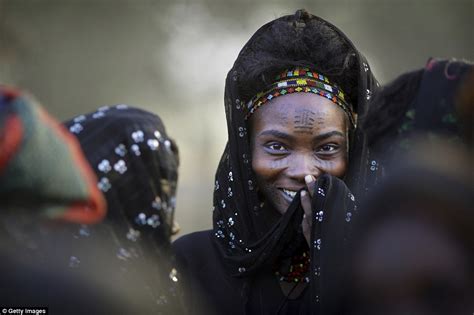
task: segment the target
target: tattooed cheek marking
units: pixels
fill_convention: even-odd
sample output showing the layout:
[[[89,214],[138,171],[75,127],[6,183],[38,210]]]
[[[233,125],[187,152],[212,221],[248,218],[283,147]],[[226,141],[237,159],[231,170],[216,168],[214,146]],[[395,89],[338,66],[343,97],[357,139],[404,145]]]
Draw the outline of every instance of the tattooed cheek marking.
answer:
[[[294,120],[294,126],[295,132],[300,133],[307,133],[311,134],[313,133],[313,129],[315,122],[315,115],[316,115],[313,111],[305,109],[301,109],[303,110],[297,110],[295,111]]]
[[[273,161],[270,163],[270,167],[273,169],[278,169],[286,167],[288,163],[287,163],[286,159],[283,160]]]
[[[330,160],[322,160],[318,159],[318,161],[316,167],[324,172],[329,172],[329,173],[337,168],[338,164],[336,161]]]
[[[319,168],[325,171],[327,171],[331,170],[333,166],[333,162],[331,161],[324,161],[324,160],[317,163],[319,164],[318,167]]]

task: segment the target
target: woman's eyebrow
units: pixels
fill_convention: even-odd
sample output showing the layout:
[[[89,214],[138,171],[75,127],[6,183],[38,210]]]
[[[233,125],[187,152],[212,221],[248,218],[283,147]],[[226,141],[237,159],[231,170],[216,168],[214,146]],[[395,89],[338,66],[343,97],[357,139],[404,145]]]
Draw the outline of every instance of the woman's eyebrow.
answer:
[[[271,129],[269,130],[265,130],[258,134],[258,137],[263,136],[271,136],[290,141],[294,140],[294,137],[284,132],[277,130]]]
[[[335,130],[316,135],[313,139],[313,141],[321,141],[334,136],[345,138],[344,132],[343,134],[342,132]]]

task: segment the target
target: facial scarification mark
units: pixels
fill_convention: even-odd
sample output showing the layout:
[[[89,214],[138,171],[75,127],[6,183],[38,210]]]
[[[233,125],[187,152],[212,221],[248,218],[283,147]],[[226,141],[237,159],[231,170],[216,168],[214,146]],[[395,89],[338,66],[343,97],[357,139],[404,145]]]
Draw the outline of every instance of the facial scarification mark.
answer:
[[[311,111],[306,109],[301,109],[303,110],[296,110],[295,113],[294,120],[294,124],[295,132],[308,133],[312,133],[313,125],[314,127],[315,117],[315,113]]]
[[[286,167],[288,164],[287,158],[282,160],[272,161],[270,164],[270,168],[274,169],[278,169]]]
[[[324,117],[327,115],[325,115],[321,117],[319,117],[316,119],[316,123],[319,125],[324,125],[325,123],[326,117]]]

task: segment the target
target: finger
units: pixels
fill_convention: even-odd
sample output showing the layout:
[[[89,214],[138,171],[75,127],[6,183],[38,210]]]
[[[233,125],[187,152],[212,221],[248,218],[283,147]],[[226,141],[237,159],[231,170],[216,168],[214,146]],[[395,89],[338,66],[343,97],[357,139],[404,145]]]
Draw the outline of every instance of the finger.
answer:
[[[308,221],[310,221],[312,209],[311,211],[311,199],[308,192],[305,190],[304,189],[301,193],[301,203],[305,214]]]
[[[305,182],[309,192],[310,196],[313,197],[315,184],[316,184],[316,180],[314,176],[312,175],[306,175],[305,178]]]
[[[302,224],[302,228],[304,236],[309,245],[310,241],[311,225],[312,225],[311,218],[311,200],[308,193],[304,189],[301,193],[301,201],[304,212]]]

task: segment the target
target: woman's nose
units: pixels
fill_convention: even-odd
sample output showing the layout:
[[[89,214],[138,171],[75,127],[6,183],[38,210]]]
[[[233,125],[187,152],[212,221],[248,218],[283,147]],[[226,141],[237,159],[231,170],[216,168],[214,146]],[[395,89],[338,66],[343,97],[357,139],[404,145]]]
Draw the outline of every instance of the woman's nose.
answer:
[[[310,156],[301,154],[301,155],[296,156],[291,160],[286,172],[287,176],[302,183],[305,183],[304,179],[306,175],[313,175],[316,179],[320,174],[321,172],[317,165],[317,163],[312,155]]]

